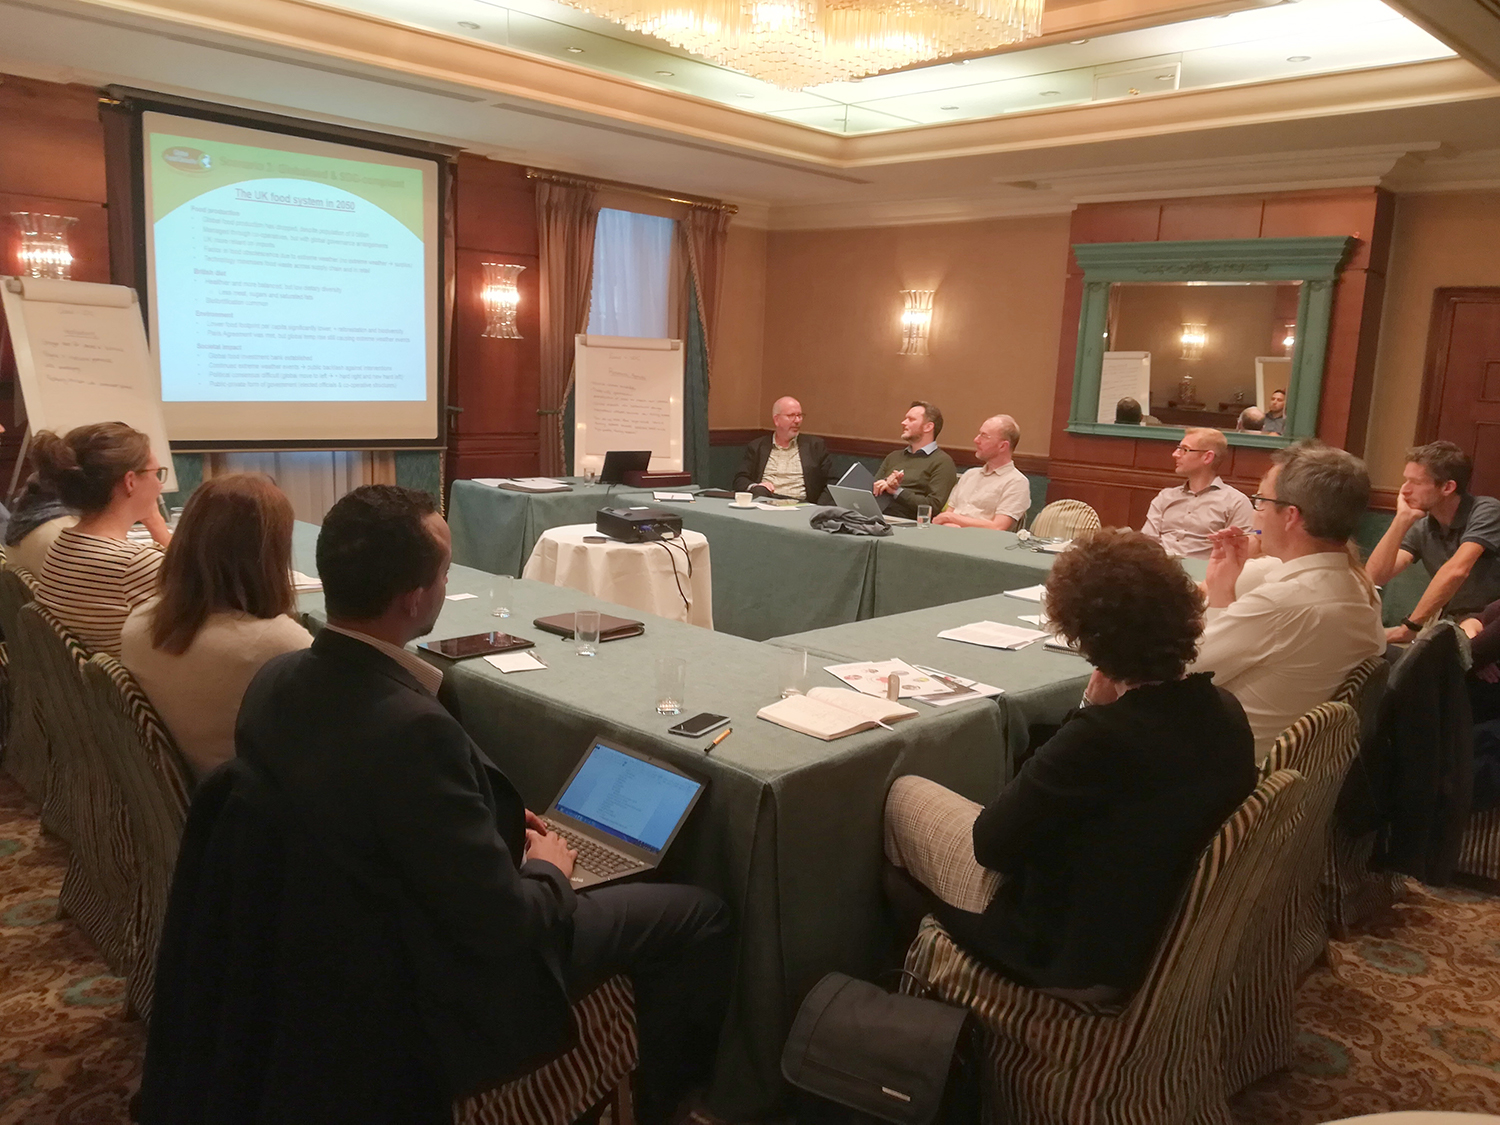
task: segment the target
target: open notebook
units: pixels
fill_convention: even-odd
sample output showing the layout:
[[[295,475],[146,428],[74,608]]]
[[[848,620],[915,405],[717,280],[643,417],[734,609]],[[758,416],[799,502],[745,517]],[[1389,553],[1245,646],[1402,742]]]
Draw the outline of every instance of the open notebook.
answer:
[[[890,701],[839,688],[815,687],[805,695],[793,695],[760,709],[757,713],[759,717],[801,733],[825,740],[831,740],[912,717],[918,714],[915,709]]]

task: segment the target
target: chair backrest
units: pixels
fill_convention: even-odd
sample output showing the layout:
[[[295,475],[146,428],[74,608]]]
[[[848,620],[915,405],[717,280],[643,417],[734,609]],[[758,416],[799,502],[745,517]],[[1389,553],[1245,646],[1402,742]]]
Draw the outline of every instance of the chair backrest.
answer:
[[[1378,718],[1380,705],[1388,685],[1392,665],[1382,655],[1370,658],[1354,668],[1331,697],[1332,702],[1346,703],[1354,708],[1360,719],[1360,732],[1361,746],[1372,735]]]
[[[1101,522],[1097,512],[1087,504],[1077,500],[1065,499],[1047,504],[1032,521],[1031,532],[1037,536],[1047,538],[1074,538],[1081,533],[1100,528]]]
[[[36,712],[48,747],[48,778],[42,800],[43,825],[72,843],[75,828],[79,789],[74,774],[79,758],[91,743],[91,732],[81,704],[81,667],[88,657],[86,650],[50,613],[33,601],[19,607],[15,628],[18,668],[27,677],[35,699]]]
[[[18,568],[0,568],[0,635],[8,639],[14,634],[16,617],[21,606],[34,599],[36,584],[29,572]]]

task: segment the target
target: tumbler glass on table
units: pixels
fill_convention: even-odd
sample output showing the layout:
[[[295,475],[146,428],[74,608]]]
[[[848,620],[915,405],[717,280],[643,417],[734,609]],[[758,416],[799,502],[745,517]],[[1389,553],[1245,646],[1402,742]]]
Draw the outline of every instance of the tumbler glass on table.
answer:
[[[580,610],[575,613],[574,627],[577,655],[591,657],[597,654],[597,647],[600,641],[601,618],[598,610]]]
[[[807,652],[802,649],[783,650],[779,660],[779,693],[782,698],[804,693],[807,673]]]
[[[490,581],[488,589],[491,616],[506,618],[511,615],[514,580],[510,575],[493,575]]]
[[[932,526],[933,510],[932,505],[918,505],[916,512],[917,526],[920,528],[926,528]]]
[[[674,715],[682,713],[687,663],[683,658],[664,656],[656,658],[655,665],[656,695],[656,711],[663,715]]]

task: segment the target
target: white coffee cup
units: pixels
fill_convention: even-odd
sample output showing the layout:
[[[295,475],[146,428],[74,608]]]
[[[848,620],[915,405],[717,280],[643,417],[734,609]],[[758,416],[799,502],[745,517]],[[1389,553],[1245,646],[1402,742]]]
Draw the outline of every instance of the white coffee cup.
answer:
[[[735,505],[741,507],[749,507],[753,502],[753,493],[746,491],[745,492],[735,492]]]

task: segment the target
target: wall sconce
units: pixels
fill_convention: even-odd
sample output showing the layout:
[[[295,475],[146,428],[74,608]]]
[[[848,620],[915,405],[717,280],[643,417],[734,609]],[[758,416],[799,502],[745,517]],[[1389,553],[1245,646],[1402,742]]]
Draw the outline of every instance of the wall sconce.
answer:
[[[1295,333],[1296,326],[1294,322],[1287,322],[1284,326],[1284,333],[1281,340],[1281,344],[1284,354],[1289,356],[1293,354],[1296,340]]]
[[[70,278],[73,259],[68,243],[68,230],[78,220],[73,217],[31,212],[12,212],[10,217],[20,229],[22,236],[18,256],[20,271],[23,276],[66,280]]]
[[[486,311],[487,325],[481,336],[492,338],[511,339],[522,339],[517,327],[517,314],[519,302],[518,276],[527,267],[519,265],[484,262],[482,266],[484,273],[484,285],[481,296]]]
[[[1204,346],[1206,342],[1206,323],[1183,323],[1180,339],[1182,349],[1181,354],[1181,360],[1197,360],[1201,359]]]
[[[928,355],[928,341],[932,318],[934,290],[902,290],[904,309],[901,320],[903,335],[902,346],[898,354],[907,355]]]

